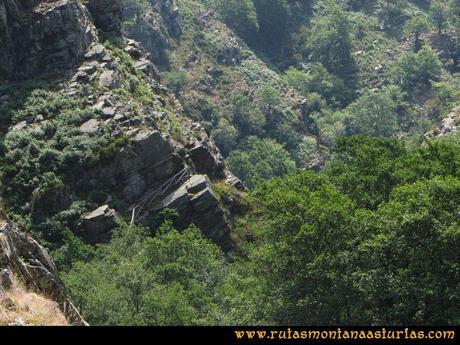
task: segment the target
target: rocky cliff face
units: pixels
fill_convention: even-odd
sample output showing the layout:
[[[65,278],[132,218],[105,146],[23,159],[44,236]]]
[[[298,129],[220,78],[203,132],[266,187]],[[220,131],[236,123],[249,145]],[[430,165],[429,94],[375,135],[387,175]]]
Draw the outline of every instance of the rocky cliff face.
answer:
[[[123,4],[122,0],[90,0],[87,2],[87,6],[93,18],[93,20],[97,28],[101,29],[102,31],[110,33],[114,35],[120,35],[121,31],[121,25],[123,8]]]
[[[139,11],[133,8],[127,7],[123,8],[123,13],[126,20],[123,30],[125,35],[141,43],[144,48],[149,52],[151,60],[160,67],[167,67],[169,63],[168,58],[167,50],[171,48],[174,40],[180,40],[182,33],[182,17],[178,6],[175,0],[149,0],[150,8],[145,11]]]
[[[44,72],[53,72],[53,77],[44,80],[57,98],[65,98],[78,103],[79,114],[68,129],[69,136],[81,143],[106,137],[111,147],[109,156],[99,156],[89,165],[77,160],[64,169],[48,170],[65,183],[49,187],[37,186],[24,193],[19,205],[23,211],[18,215],[33,225],[42,228],[48,219],[54,219],[80,201],[86,205],[85,211],[80,211],[79,220],[64,224],[89,243],[108,242],[117,218],[151,227],[157,214],[166,208],[177,209],[179,216],[176,226],[183,228],[193,223],[201,228],[204,234],[228,251],[234,248],[231,232],[230,211],[218,199],[213,190],[213,182],[221,181],[243,191],[244,186],[225,166],[223,158],[204,128],[182,116],[180,103],[162,85],[155,62],[161,63],[161,57],[152,57],[149,52],[160,51],[168,45],[166,41],[139,34],[140,42],[121,37],[121,18],[127,10],[122,7],[122,1],[91,0],[84,2],[78,0],[40,1],[0,0],[0,42],[3,48],[0,54],[0,76],[7,91],[0,92],[1,107],[9,108],[14,97],[8,90],[21,79],[42,78]],[[60,115],[75,108],[65,105],[54,113],[45,114],[32,112],[21,119],[13,117],[9,124],[7,137],[19,135],[27,136],[61,126]],[[181,18],[175,1],[153,1],[151,14],[165,33],[164,39],[179,38],[181,33]],[[55,129],[39,139],[42,146],[56,145],[61,152],[68,148]],[[102,42],[106,34],[118,40],[117,47]],[[45,268],[55,277],[55,268],[46,260]],[[59,280],[54,278],[47,284],[59,290]],[[13,206],[11,195],[4,193],[7,206]],[[11,185],[16,175],[7,175],[5,185]],[[26,147],[23,155],[33,155],[33,151]],[[99,195],[96,201],[87,195],[95,192]],[[34,176],[40,180],[44,170]],[[143,25],[138,25],[135,30],[143,30]],[[9,232],[17,237],[18,232]]]
[[[77,325],[86,325],[86,323],[68,298],[66,290],[60,278],[57,270],[52,260],[44,248],[39,245],[36,241],[20,232],[18,228],[11,223],[7,222],[0,225],[0,306],[11,311],[15,311],[17,306],[12,299],[8,297],[7,292],[18,283],[25,286],[27,290],[35,292],[57,303],[68,324]]]
[[[455,107],[441,122],[440,127],[425,134],[426,138],[430,139],[431,138],[441,137],[449,135],[457,132],[460,127],[460,107]]]
[[[44,1],[36,0],[0,0],[0,44],[2,48],[0,52],[0,79],[27,78],[43,72],[66,68],[77,64],[90,44],[96,39],[96,34],[87,8],[77,0]]]

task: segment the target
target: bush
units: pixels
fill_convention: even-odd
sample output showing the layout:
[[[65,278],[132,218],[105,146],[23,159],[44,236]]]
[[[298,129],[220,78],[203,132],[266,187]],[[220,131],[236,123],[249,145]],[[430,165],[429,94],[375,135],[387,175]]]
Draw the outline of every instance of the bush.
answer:
[[[187,73],[188,72],[178,70],[176,71],[177,70],[163,73],[163,77],[166,85],[171,91],[175,93],[176,96],[179,96],[180,92],[186,87],[189,81],[189,77]]]
[[[266,120],[265,116],[249,97],[241,94],[236,95],[232,96],[228,109],[231,115],[233,124],[238,128],[241,137],[245,137],[249,135],[262,135]]]
[[[238,136],[239,138],[239,133],[237,129],[230,124],[227,120],[223,118],[219,122],[218,126],[212,131],[212,136],[223,155],[226,156],[234,149],[237,144]]]
[[[283,175],[295,169],[295,162],[290,158],[289,154],[281,145],[274,141],[269,139],[261,139],[251,136],[240,145],[237,150],[233,151],[227,159],[227,163],[232,171],[247,184],[248,188],[253,188],[259,181],[269,179],[273,177]]]
[[[377,92],[366,90],[362,96],[344,110],[344,113],[348,115],[345,120],[347,135],[359,134],[364,134],[372,136],[393,136],[398,128],[397,114],[398,100],[400,93],[399,88],[389,88],[388,90]]]
[[[414,95],[430,87],[432,81],[439,81],[442,75],[443,69],[442,64],[432,49],[428,47],[422,47],[418,53],[412,52],[406,53],[400,56],[391,66],[389,72],[389,76],[392,81],[397,84],[410,95]]]
[[[354,89],[356,66],[352,54],[352,49],[351,24],[346,13],[339,5],[332,2],[327,2],[326,15],[314,17],[310,28],[303,27],[298,35],[301,42],[301,50],[305,58],[313,62],[319,62],[332,74],[341,78],[347,87]]]
[[[304,95],[311,93],[316,93],[322,96],[332,105],[343,105],[350,101],[353,95],[350,89],[345,86],[343,80],[331,74],[319,63],[314,63],[308,66],[308,70],[304,71],[291,67],[284,73],[284,80],[290,85]]]
[[[211,325],[219,323],[225,313],[222,308],[224,303],[219,297],[218,292],[225,282],[228,268],[218,247],[203,237],[197,228],[192,227],[181,233],[171,227],[171,223],[167,221],[158,230],[155,238],[147,238],[147,229],[124,225],[117,230],[111,243],[98,249],[95,257],[87,263],[83,262],[75,263],[69,273],[62,275],[72,298],[86,320],[93,325]]]

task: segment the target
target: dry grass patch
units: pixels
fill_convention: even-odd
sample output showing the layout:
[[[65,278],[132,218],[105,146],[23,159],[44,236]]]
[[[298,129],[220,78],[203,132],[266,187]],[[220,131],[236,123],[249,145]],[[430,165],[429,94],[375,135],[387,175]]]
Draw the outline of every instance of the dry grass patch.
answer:
[[[7,298],[13,302],[13,306],[7,307],[0,302],[0,325],[22,324],[36,326],[59,326],[68,325],[68,324],[64,316],[57,303],[33,292],[28,291],[22,286],[15,281],[14,287],[3,293],[5,298]]]

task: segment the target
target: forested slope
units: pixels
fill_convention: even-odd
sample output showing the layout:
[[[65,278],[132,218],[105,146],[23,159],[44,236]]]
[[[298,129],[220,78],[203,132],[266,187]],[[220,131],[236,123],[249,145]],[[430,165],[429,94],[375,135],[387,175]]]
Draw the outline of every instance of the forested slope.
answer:
[[[114,0],[0,0],[0,105],[0,212],[17,236],[39,248],[58,288],[37,284],[40,277],[24,282],[29,293],[59,294],[62,306],[74,303],[79,322],[94,325],[318,325],[459,324],[460,291],[460,89],[460,2],[456,0]],[[15,261],[27,268],[36,258],[28,251],[24,257],[0,259],[0,267],[16,273]],[[16,226],[46,247],[53,259],[36,242],[21,234]]]
[[[224,258],[218,248],[200,236],[194,228],[178,234],[168,221],[160,227],[154,239],[148,237],[143,230],[124,227],[110,245],[99,249],[88,263],[78,263],[65,278],[77,304],[89,321],[98,324],[185,324],[189,325],[256,324],[335,325],[339,324],[372,325],[402,324],[435,325],[458,324],[459,282],[459,255],[460,151],[458,146],[437,144],[414,150],[394,139],[353,137],[338,141],[331,164],[321,172],[296,172],[260,185],[247,200],[248,213],[238,221],[237,231],[248,239],[240,247],[242,252],[230,262]]]
[[[169,67],[165,67],[165,80],[176,92],[187,115],[201,122],[207,127],[234,171],[250,185],[257,179],[284,174],[295,163],[297,168],[317,168],[323,165],[337,137],[359,134],[400,138],[419,146],[425,139],[425,134],[437,127],[442,120],[459,102],[458,59],[459,52],[458,3],[454,1],[291,1],[283,0],[263,1],[241,0],[225,1],[215,0],[191,1],[177,1],[183,15],[183,33],[179,42],[170,49]],[[278,158],[272,168],[264,155]],[[281,153],[280,145],[289,153]]]

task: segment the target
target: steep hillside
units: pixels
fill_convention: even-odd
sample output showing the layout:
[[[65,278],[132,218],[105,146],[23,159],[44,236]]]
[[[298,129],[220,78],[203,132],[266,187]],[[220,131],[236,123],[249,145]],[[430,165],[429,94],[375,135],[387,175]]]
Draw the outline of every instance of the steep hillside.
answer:
[[[17,325],[85,325],[86,323],[70,301],[65,288],[60,278],[54,263],[46,251],[34,240],[20,232],[18,228],[8,221],[0,221],[0,325],[10,324]]]
[[[0,326],[10,325],[19,326],[25,325],[42,326],[66,326],[68,324],[64,316],[60,310],[57,303],[49,300],[40,296],[35,293],[29,292],[25,290],[16,283],[15,286],[10,289],[10,291],[5,293],[2,297],[2,301],[0,307]]]
[[[318,168],[324,165],[338,137],[358,134],[396,136],[417,145],[423,141],[425,133],[437,127],[442,120],[460,101],[458,90],[458,23],[455,2],[424,1],[333,1],[321,0],[305,2],[291,1],[202,0],[152,1],[128,1],[123,27],[125,34],[142,42],[160,68],[164,81],[182,103],[184,114],[207,128],[233,171],[252,188],[255,180],[284,174],[292,169],[291,161],[298,168]],[[271,168],[266,156],[276,163]]]
[[[36,1],[34,6],[13,2],[26,19],[18,18],[10,6],[6,9],[7,31],[2,37],[7,49],[4,59],[11,62],[3,74],[5,80],[1,89],[2,125],[6,132],[2,140],[2,171],[5,203],[10,217],[54,246],[62,242],[62,228],[67,228],[91,244],[108,241],[111,230],[117,226],[116,219],[151,226],[156,214],[165,208],[177,209],[179,213],[178,226],[188,226],[192,221],[202,228],[203,232],[227,250],[232,249],[231,224],[227,210],[219,201],[212,188],[212,181],[224,181],[241,189],[245,188],[226,168],[220,153],[203,128],[182,116],[176,100],[159,82],[157,70],[139,44],[120,37],[122,1],[105,6],[99,1],[89,2],[87,7],[77,0],[63,1]],[[35,30],[15,32],[17,19],[27,26],[39,25]],[[37,53],[20,56],[24,46],[36,47]]]
[[[141,41],[150,51],[153,56],[158,55],[158,37],[161,37],[165,51],[160,65],[165,82],[181,101],[185,115],[192,119],[201,123],[212,132],[212,137],[226,156],[231,152],[247,137],[253,135],[263,138],[272,138],[283,144],[294,157],[298,157],[297,162],[300,167],[319,167],[323,160],[323,148],[317,142],[317,129],[308,115],[309,101],[286,83],[277,72],[269,68],[248,46],[245,41],[223,23],[216,12],[197,1],[183,1],[173,2],[177,13],[175,18],[180,15],[180,30],[174,30],[174,35],[167,28],[173,26],[168,17],[162,21],[156,20],[160,1],[147,1],[152,7],[143,8],[134,14],[128,11],[126,18],[125,30],[127,35]],[[295,155],[304,146],[310,147],[309,157]]]
[[[9,218],[52,250],[60,268],[70,268],[76,254],[67,251],[71,242],[82,250],[96,244],[109,242],[113,231],[123,222],[146,225],[154,232],[164,210],[176,210],[175,226],[186,229],[192,223],[199,227],[204,235],[215,242],[226,252],[235,250],[235,238],[233,234],[232,202],[216,194],[213,185],[218,182],[236,191],[246,188],[226,167],[219,151],[202,126],[184,117],[175,96],[161,85],[157,67],[149,61],[149,55],[140,44],[121,35],[122,1],[81,1],[77,0],[41,1],[2,0],[0,4],[0,40],[2,47],[0,59],[0,144],[2,207]],[[52,313],[52,304],[33,294],[36,289],[57,301],[69,323],[77,322],[69,317],[65,290],[54,265],[46,253],[37,243],[22,236],[12,224],[2,225],[2,235],[8,246],[3,249],[8,260],[1,264],[13,275],[4,296],[9,311],[2,309],[2,323],[13,323],[18,316],[26,323],[52,323],[62,323],[62,315]],[[18,258],[11,258],[9,252],[18,245]],[[36,315],[36,307],[42,303],[44,315]],[[22,313],[24,303],[30,303],[30,313]],[[38,250],[40,258],[34,258]]]
[[[0,220],[0,272],[0,324],[151,325],[306,324],[458,324],[459,280],[459,119],[460,1],[377,0],[0,0]]]

